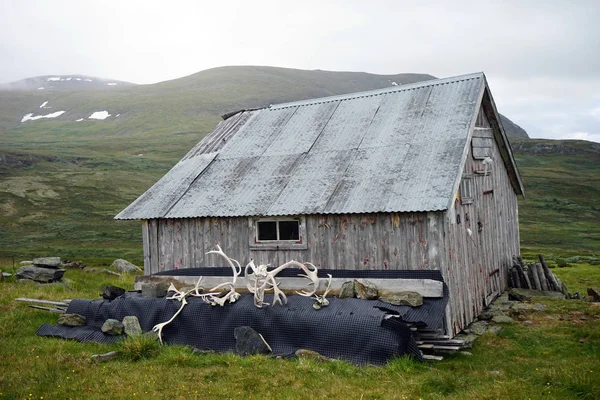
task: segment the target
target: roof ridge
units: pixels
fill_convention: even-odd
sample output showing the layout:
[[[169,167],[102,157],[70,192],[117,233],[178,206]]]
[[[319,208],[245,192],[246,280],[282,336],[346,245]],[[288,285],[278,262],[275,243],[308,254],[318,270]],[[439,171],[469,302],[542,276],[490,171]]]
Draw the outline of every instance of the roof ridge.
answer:
[[[358,98],[392,93],[396,93],[411,90],[419,89],[437,85],[453,83],[473,79],[479,79],[484,77],[484,72],[475,72],[477,73],[466,74],[452,77],[440,78],[403,85],[394,86],[378,89],[371,90],[324,97],[271,105],[262,109],[277,110],[292,107],[312,105],[336,101],[350,100]]]

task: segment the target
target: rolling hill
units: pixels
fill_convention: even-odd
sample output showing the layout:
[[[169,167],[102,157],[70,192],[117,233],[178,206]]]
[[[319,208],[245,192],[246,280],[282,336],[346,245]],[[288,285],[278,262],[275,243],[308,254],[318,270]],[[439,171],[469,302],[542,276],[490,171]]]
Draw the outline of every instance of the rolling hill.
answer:
[[[269,67],[249,67],[218,67],[178,79],[150,85],[137,85],[110,80],[98,80],[96,86],[86,86],[85,76],[45,76],[10,84],[10,90],[0,90],[0,250],[0,257],[19,256],[58,255],[64,258],[107,259],[125,257],[140,261],[141,256],[141,233],[137,222],[113,221],[113,216],[143,192],[167,171],[195,144],[218,123],[222,114],[236,110],[290,101],[400,85],[434,78],[425,74],[379,75],[351,72],[309,71]],[[598,152],[591,151],[585,160],[571,155],[537,154],[528,146],[527,133],[507,119],[502,121],[517,151],[517,159],[527,187],[536,184],[541,188],[524,201],[522,219],[528,223],[522,227],[524,247],[543,248],[543,240],[534,240],[532,221],[538,211],[538,198],[548,197],[542,175],[567,159],[577,167],[583,162],[587,167],[597,165]],[[561,174],[549,182],[552,187],[559,187],[564,179],[569,179],[574,192],[552,193],[553,198],[589,209],[589,203],[573,193],[585,191],[598,198],[591,184],[600,187],[597,176],[584,174],[581,183]],[[557,251],[593,251],[598,248],[598,228],[591,228],[591,238],[575,249],[572,242],[557,246]],[[593,209],[586,214],[569,213],[572,221],[587,221],[598,214]],[[587,147],[586,141],[560,144],[563,149]],[[549,206],[545,215],[550,223],[557,212]],[[44,89],[39,89],[44,82],[49,85]]]

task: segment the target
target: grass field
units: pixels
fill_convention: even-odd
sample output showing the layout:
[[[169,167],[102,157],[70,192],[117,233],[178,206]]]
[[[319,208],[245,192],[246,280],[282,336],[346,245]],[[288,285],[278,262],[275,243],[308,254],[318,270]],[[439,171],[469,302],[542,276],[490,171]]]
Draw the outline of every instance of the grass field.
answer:
[[[12,300],[18,296],[58,300],[69,298],[97,298],[102,285],[111,283],[132,290],[133,276],[116,277],[77,270],[67,270],[65,282],[46,285],[15,282],[14,277],[0,282],[0,399],[123,399],[127,398],[170,399],[327,399],[331,398],[372,399],[600,399],[600,304],[573,300],[541,300],[547,307],[546,311],[529,312],[523,317],[532,322],[531,327],[520,324],[506,325],[497,336],[485,334],[476,341],[470,355],[452,355],[439,362],[418,363],[404,358],[393,360],[384,367],[372,366],[357,367],[345,362],[319,362],[303,359],[276,359],[260,356],[243,358],[230,354],[197,354],[182,346],[157,346],[155,341],[128,341],[112,346],[39,337],[34,333],[42,323],[55,323],[58,315],[29,308]],[[600,265],[574,264],[572,268],[555,268],[554,272],[572,289],[582,290],[589,286],[600,287]],[[94,363],[90,355],[120,350],[120,358],[104,363]],[[4,262],[2,270],[12,272],[12,267]]]

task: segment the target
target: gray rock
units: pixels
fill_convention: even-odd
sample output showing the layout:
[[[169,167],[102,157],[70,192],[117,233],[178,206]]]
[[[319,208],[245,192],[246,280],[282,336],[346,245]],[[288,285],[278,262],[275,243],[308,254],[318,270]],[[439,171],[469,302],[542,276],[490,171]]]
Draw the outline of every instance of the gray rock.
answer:
[[[101,328],[101,331],[106,334],[113,335],[119,335],[123,334],[124,327],[122,323],[119,321],[115,319],[107,319],[104,323]]]
[[[2,272],[1,274],[2,278],[8,278],[12,276],[12,274],[6,272]]]
[[[234,336],[236,340],[236,344],[235,348],[237,354],[245,356],[245,355],[262,354],[270,354],[272,350],[263,337],[249,326],[241,326],[234,329]]]
[[[488,321],[492,319],[495,314],[494,313],[492,310],[484,310],[478,317],[478,319],[482,321]]]
[[[465,329],[465,332],[474,334],[479,336],[484,334],[487,330],[488,323],[485,321],[477,321],[475,322],[474,322],[469,326]]]
[[[129,336],[137,336],[142,334],[143,332],[138,319],[137,316],[127,316],[125,317],[124,317],[122,322],[124,329],[124,333]]]
[[[102,292],[100,295],[106,300],[113,300],[118,297],[122,295],[126,292],[125,289],[115,286],[109,285],[102,287]]]
[[[531,326],[535,323],[532,322],[534,321],[526,320],[522,322],[522,325],[525,326]]]
[[[497,315],[492,318],[492,322],[497,323],[514,323],[514,320],[511,318],[507,316],[503,315]]]
[[[42,257],[40,258],[34,258],[32,262],[35,266],[44,267],[56,268],[60,267],[62,263],[60,257]]]
[[[404,305],[413,307],[417,307],[423,305],[423,299],[422,295],[417,292],[409,291],[405,291],[401,292],[384,292],[379,298],[380,301],[388,303],[395,305]]]
[[[537,297],[551,298],[560,299],[565,299],[566,297],[563,293],[559,292],[547,291],[542,291],[526,289],[517,289],[513,288],[508,291],[509,299],[520,301],[529,301]]]
[[[367,280],[363,279],[354,280],[354,289],[356,297],[361,299],[370,300],[377,299],[379,294],[378,287],[373,283]]]
[[[38,282],[44,283],[48,283],[61,280],[66,270],[62,269],[48,268],[39,267],[31,265],[23,266],[18,269],[16,273],[18,279],[25,279],[32,280]]]
[[[546,309],[546,305],[540,304],[541,303],[537,303],[533,305],[533,310],[536,311],[545,311]]]
[[[86,317],[83,316],[78,314],[72,314],[67,313],[60,315],[57,322],[59,325],[70,326],[70,327],[83,326],[86,324]]]
[[[22,266],[33,265],[33,261],[29,260],[25,260],[27,261],[22,261],[18,264]]]
[[[165,297],[167,293],[167,286],[163,283],[143,283],[141,286],[141,290],[142,296],[147,297],[156,298]]]
[[[117,357],[118,357],[119,353],[116,351],[112,351],[107,353],[101,354],[95,354],[91,356],[92,360],[98,362],[103,362],[111,360]]]
[[[354,296],[354,282],[352,281],[347,281],[343,283],[338,297],[341,299],[346,298],[353,298]]]
[[[119,272],[127,272],[125,273],[134,272],[138,272],[143,270],[130,262],[123,259],[116,259],[111,265],[111,267],[113,267]]]

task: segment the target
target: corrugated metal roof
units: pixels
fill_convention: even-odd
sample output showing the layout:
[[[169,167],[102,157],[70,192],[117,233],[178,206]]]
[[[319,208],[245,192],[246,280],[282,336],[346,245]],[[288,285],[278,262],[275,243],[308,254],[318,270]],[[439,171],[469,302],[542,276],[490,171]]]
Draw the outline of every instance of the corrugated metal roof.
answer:
[[[479,107],[478,102],[486,84],[483,72],[454,78],[442,79],[366,92],[284,104],[239,113],[220,123],[215,130],[196,146],[164,177],[115,218],[121,219],[297,215],[304,214],[431,211],[446,209],[452,198],[470,128]]]

